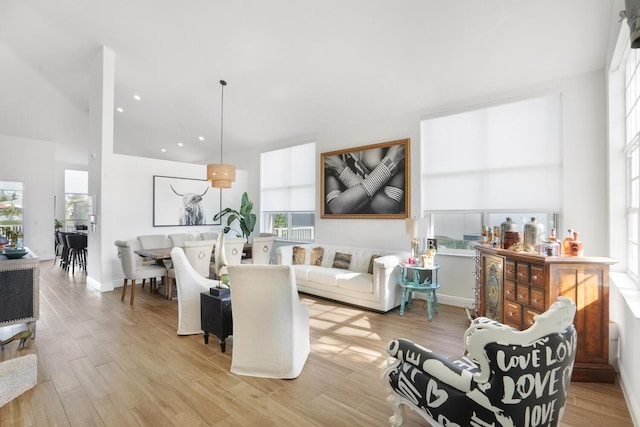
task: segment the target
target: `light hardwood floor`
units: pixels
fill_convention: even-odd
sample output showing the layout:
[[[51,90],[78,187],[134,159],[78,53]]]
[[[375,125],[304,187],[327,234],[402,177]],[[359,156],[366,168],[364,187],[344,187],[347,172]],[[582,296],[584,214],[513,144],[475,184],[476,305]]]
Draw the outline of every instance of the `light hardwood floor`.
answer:
[[[398,308],[384,315],[302,295],[301,300],[311,308],[311,353],[302,373],[296,380],[275,380],[236,376],[229,372],[234,343],[230,338],[226,353],[221,353],[215,337],[205,346],[202,335],[177,337],[177,304],[138,287],[134,307],[120,300],[120,289],[102,294],[86,287],[85,275],[64,273],[49,260],[41,263],[41,305],[36,338],[23,350],[18,350],[15,342],[7,345],[0,355],[1,361],[31,352],[38,355],[38,386],[0,408],[0,426],[297,426],[385,426],[391,413],[380,377],[380,370],[386,359],[384,347],[394,337],[409,338],[445,355],[459,355],[462,350],[461,336],[469,323],[462,309],[443,305],[431,323],[427,321],[427,314],[419,301],[400,318]],[[572,383],[563,426],[633,426],[618,384]],[[428,425],[413,411],[407,410],[407,427]]]

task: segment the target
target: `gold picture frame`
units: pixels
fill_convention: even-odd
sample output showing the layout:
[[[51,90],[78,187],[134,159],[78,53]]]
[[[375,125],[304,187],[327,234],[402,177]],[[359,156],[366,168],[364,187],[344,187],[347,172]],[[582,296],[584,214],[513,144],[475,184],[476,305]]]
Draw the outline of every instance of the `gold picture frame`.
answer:
[[[391,219],[407,219],[410,208],[410,138],[397,140],[324,153],[321,154],[321,218],[357,219],[366,218]]]

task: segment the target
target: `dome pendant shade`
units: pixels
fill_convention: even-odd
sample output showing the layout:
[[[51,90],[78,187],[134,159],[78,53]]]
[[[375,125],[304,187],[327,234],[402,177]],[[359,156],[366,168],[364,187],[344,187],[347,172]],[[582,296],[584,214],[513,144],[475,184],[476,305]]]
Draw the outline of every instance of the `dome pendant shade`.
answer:
[[[223,164],[223,140],[224,118],[224,88],[227,84],[224,80],[220,80],[221,88],[221,122],[220,131],[220,164],[207,164],[207,180],[210,181],[213,188],[231,188],[232,184],[235,180],[235,173],[236,171],[234,165]]]
[[[210,181],[213,188],[231,188],[232,184],[235,180],[235,168],[233,165],[223,164],[207,164],[207,180]]]

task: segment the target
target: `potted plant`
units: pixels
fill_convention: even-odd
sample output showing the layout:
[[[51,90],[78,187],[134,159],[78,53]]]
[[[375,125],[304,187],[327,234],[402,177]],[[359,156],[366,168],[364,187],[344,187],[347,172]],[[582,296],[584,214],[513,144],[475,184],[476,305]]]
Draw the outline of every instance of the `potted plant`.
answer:
[[[227,220],[227,224],[224,228],[224,233],[228,233],[231,229],[231,225],[236,221],[238,221],[240,228],[240,232],[236,231],[237,237],[243,237],[247,239],[253,231],[256,223],[257,218],[255,214],[252,212],[253,204],[249,199],[247,192],[244,192],[242,196],[241,204],[239,212],[230,208],[226,208],[214,216],[214,222],[228,215]]]
[[[63,225],[63,224],[60,220],[56,219],[54,219],[55,223],[55,227],[54,225],[55,231],[60,231],[62,229]]]

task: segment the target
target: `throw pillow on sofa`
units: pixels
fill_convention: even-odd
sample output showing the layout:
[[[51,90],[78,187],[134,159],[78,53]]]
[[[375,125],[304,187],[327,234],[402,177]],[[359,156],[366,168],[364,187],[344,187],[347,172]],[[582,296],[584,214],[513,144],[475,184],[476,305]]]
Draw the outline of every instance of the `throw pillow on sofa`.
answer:
[[[374,260],[379,257],[381,256],[379,255],[372,255],[369,262],[368,271],[366,271],[370,274],[373,274]]]
[[[305,264],[306,253],[305,248],[298,246],[293,246],[292,264],[296,265],[301,264]]]
[[[347,254],[339,252],[336,252],[335,255],[333,264],[333,268],[346,269],[348,269],[350,264],[351,258],[351,254]]]
[[[312,249],[310,261],[310,265],[312,265],[321,266],[323,258],[324,248],[320,247],[317,247]]]

